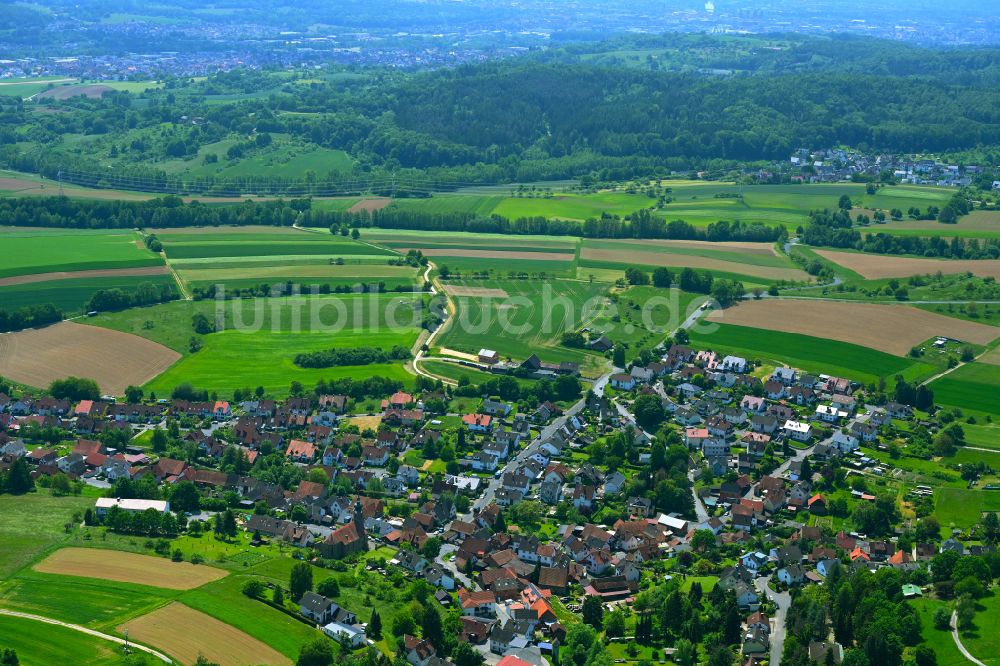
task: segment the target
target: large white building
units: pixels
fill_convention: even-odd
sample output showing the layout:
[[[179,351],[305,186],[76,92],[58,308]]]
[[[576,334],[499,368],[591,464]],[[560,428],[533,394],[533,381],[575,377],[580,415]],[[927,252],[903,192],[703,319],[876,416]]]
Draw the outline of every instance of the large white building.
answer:
[[[133,513],[141,513],[149,509],[153,509],[160,513],[167,513],[170,509],[169,502],[161,500],[129,499],[100,498],[96,502],[95,509],[98,517],[103,518],[113,506],[118,506],[121,510]]]

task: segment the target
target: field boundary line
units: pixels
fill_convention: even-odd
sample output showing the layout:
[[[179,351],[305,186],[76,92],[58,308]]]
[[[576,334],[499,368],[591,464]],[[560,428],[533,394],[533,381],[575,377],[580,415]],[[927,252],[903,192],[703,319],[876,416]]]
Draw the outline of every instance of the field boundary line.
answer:
[[[64,622],[43,616],[4,609],[0,609],[0,615],[30,620],[63,627],[122,645],[126,644],[125,639],[104,633],[78,625]],[[175,663],[171,658],[156,650],[130,641],[131,647],[156,657],[165,663],[170,664]]]
[[[180,291],[183,300],[192,300],[192,297],[185,283],[171,263],[164,250],[161,255],[170,274],[175,281]]]

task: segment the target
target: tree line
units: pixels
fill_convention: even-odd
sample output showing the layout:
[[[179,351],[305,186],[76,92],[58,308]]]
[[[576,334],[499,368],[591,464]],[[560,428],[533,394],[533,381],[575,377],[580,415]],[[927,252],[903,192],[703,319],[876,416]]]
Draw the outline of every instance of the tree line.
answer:
[[[879,232],[863,234],[852,224],[849,213],[845,210],[832,211],[825,210],[811,212],[809,222],[801,234],[802,241],[809,245],[851,249],[878,254],[903,254],[930,257],[976,259],[995,259],[1000,257],[1000,239],[992,238],[985,239],[956,237],[948,238],[940,235],[920,236],[896,235]]]
[[[329,349],[297,354],[294,359],[295,364],[303,368],[324,368],[340,366],[358,366],[387,363],[396,360],[406,360],[412,358],[412,354],[408,348],[399,345],[395,345],[388,351],[381,348],[365,347],[360,347],[337,349],[333,348]]]

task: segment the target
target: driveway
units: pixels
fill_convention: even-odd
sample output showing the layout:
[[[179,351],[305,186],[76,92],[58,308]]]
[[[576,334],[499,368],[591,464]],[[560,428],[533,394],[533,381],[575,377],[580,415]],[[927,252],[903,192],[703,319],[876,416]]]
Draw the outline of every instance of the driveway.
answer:
[[[458,548],[453,544],[443,544],[438,556],[435,560],[435,562],[445,568],[455,578],[456,582],[469,589],[475,589],[472,582],[466,574],[458,570],[453,559],[446,559],[448,555],[455,552]]]

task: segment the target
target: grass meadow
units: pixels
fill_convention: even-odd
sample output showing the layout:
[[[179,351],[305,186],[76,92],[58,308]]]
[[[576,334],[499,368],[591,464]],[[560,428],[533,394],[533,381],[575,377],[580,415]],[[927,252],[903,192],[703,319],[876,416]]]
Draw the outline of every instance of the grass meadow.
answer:
[[[990,511],[1000,511],[1000,491],[989,491],[950,487],[942,487],[935,490],[935,514],[941,524],[943,533],[949,531],[951,525],[964,529],[971,527],[979,522],[983,512]]]
[[[1000,368],[994,365],[979,363],[970,363],[958,368],[947,375],[933,381],[930,386],[934,393],[936,403],[950,407],[958,407],[967,413],[971,412],[988,415],[994,418],[1000,417]]]
[[[897,373],[909,379],[924,377],[932,373],[934,366],[847,343],[804,335],[764,330],[728,324],[718,324],[718,328],[712,333],[691,331],[691,341],[720,353],[732,353],[749,358],[788,364],[810,372],[831,374],[848,378],[865,383],[878,382],[881,377],[890,382]]]

